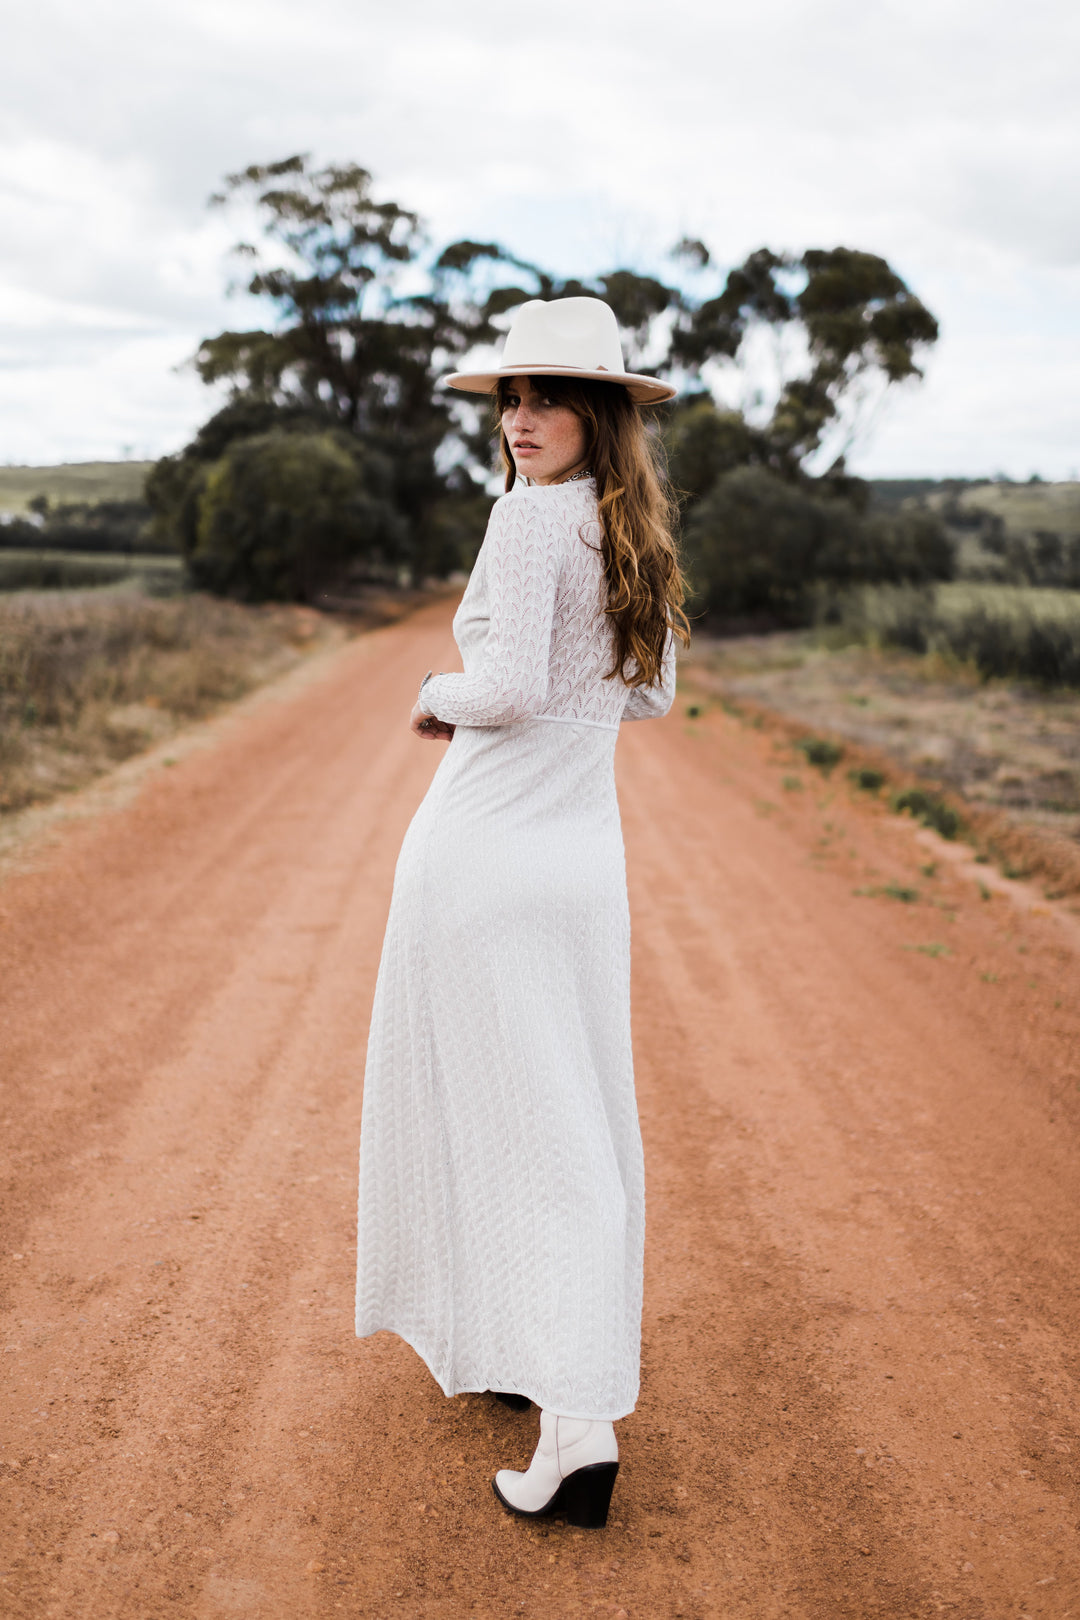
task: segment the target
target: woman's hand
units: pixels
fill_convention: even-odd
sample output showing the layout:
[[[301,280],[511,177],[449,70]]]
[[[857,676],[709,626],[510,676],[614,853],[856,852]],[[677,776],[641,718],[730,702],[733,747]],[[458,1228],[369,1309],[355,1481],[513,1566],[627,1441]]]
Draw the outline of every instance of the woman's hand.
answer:
[[[418,703],[413,708],[410,721],[411,730],[420,737],[426,740],[449,740],[453,737],[455,728],[452,724],[443,722],[433,715],[425,713]]]

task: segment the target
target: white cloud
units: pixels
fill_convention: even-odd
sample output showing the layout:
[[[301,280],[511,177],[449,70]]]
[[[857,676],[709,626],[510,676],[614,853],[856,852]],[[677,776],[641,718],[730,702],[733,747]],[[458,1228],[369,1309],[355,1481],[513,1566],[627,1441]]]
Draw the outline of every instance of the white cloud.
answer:
[[[0,287],[0,459],[109,453],[109,436],[158,451],[183,442],[211,403],[192,378],[169,370],[208,332],[251,321],[251,309],[224,300],[225,252],[235,225],[204,207],[224,172],[298,150],[365,163],[385,193],[426,215],[437,237],[490,237],[563,271],[596,271],[619,259],[649,264],[681,233],[701,235],[727,264],[757,246],[855,245],[885,254],[941,318],[944,336],[925,389],[895,402],[863,458],[866,466],[982,472],[1014,464],[1058,476],[1075,465],[1076,344],[1080,342],[1080,125],[1077,118],[1080,11],[1067,0],[1035,0],[1021,12],[1008,0],[757,0],[752,8],[715,0],[676,0],[661,10],[640,0],[559,0],[519,13],[478,0],[406,0],[390,8],[367,0],[191,0],[182,8],[164,0],[40,0],[5,25],[5,98],[0,113]]]

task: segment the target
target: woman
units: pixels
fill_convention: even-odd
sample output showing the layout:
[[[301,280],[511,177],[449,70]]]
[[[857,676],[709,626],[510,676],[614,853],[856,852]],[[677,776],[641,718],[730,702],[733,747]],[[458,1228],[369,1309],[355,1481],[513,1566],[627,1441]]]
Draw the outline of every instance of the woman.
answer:
[[[629,918],[612,756],[620,722],[665,714],[674,697],[673,633],[687,639],[669,504],[636,403],[671,398],[673,388],[625,371],[614,313],[599,299],[573,298],[521,307],[496,372],[451,375],[450,386],[497,395],[506,481],[453,626],[465,673],[426,676],[410,723],[420,737],[452,741],[402,844],[373,1008],[365,1078],[360,1165],[357,1334],[392,1329],[420,1354],[445,1393],[492,1390],[517,1407],[541,1407],[540,1441],[527,1472],[500,1471],[493,1488],[507,1509],[530,1516],[558,1513],[577,1525],[604,1525],[619,1458],[613,1422],[633,1410],[638,1390],[643,1238],[643,1160],[633,1086],[629,1007]]]

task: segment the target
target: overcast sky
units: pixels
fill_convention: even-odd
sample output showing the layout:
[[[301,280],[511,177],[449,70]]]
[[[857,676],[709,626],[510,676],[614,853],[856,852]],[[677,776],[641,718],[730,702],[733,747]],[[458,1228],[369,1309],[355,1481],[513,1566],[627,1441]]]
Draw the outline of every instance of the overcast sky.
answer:
[[[369,167],[382,194],[422,213],[435,239],[493,238],[564,273],[659,265],[659,252],[683,233],[701,237],[725,267],[755,248],[849,245],[883,254],[937,315],[943,328],[923,385],[899,393],[852,461],[862,473],[1079,476],[1080,442],[1080,9],[1074,0],[802,0],[537,1],[513,8],[465,0],[35,0],[0,23],[5,85],[0,117],[0,462],[33,462],[156,455],[184,444],[215,402],[181,364],[203,335],[251,322],[251,311],[224,296],[235,223],[204,205],[225,172],[301,150]]]

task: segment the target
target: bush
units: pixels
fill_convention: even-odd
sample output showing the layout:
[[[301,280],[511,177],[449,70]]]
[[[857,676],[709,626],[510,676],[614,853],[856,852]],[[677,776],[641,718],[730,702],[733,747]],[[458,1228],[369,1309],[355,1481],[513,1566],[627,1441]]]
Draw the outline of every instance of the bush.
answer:
[[[892,808],[899,813],[908,812],[927,826],[932,828],[947,840],[955,840],[963,825],[960,816],[939,796],[917,788],[902,791],[893,797]]]
[[[118,554],[175,552],[175,545],[151,533],[151,509],[144,500],[113,500],[54,503],[42,495],[30,503],[36,520],[17,518],[0,526],[0,548]]]
[[[843,746],[826,739],[810,737],[797,740],[794,747],[803,753],[809,763],[828,775],[844,756]]]
[[[984,678],[1025,678],[1048,687],[1080,687],[1080,598],[1074,593],[1001,586],[956,586],[942,588],[889,588],[849,591],[834,598],[821,617],[840,624],[856,638],[885,646],[898,646],[920,654],[935,653],[971,666]]]
[[[690,578],[700,607],[708,614],[726,617],[765,615],[783,624],[807,623],[814,617],[815,586],[843,587],[862,581],[922,581],[950,576],[953,548],[936,518],[927,513],[862,514],[851,501],[820,493],[814,486],[792,483],[761,467],[742,467],[719,478],[708,495],[691,508],[685,524],[685,547]]]
[[[233,439],[219,460],[198,469],[188,488],[180,492],[185,522],[186,557],[195,586],[243,599],[307,600],[333,583],[351,559],[361,556],[376,565],[391,566],[400,538],[401,520],[379,487],[381,468],[347,435],[339,431],[291,432],[279,427],[254,437]]]

